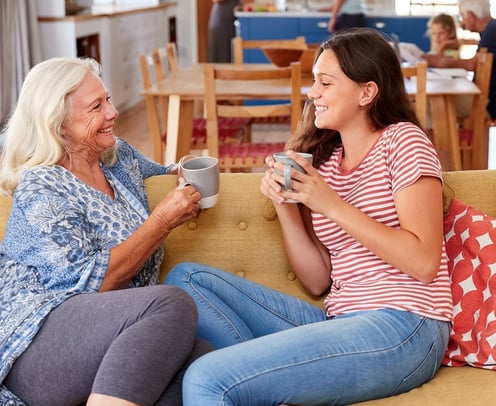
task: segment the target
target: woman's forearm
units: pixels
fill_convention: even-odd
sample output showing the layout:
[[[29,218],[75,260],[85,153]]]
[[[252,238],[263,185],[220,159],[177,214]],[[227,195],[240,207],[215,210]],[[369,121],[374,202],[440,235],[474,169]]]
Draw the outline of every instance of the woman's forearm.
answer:
[[[119,289],[127,285],[132,278],[136,275],[146,262],[167,237],[170,231],[155,221],[150,217],[125,241],[110,250],[110,257],[106,273],[99,291],[105,291]]]
[[[330,262],[325,260],[329,256],[322,253],[321,248],[308,232],[305,222],[296,204],[284,204],[277,207],[277,211],[281,226],[286,251],[291,265],[299,280],[307,290],[315,296],[319,296],[329,288],[330,284]]]

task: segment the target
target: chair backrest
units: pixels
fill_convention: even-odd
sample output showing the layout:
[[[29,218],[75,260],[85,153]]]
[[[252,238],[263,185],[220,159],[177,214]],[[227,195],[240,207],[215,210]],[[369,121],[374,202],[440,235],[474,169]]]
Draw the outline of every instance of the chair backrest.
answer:
[[[159,47],[152,50],[152,55],[155,74],[157,80],[161,80],[164,79],[167,73],[176,73],[179,69],[179,65],[178,61],[176,44],[171,42],[166,44],[166,47]]]
[[[426,90],[427,74],[427,62],[420,62],[413,66],[403,66],[402,69],[403,75],[406,79],[410,79],[415,78],[416,82],[416,92],[414,98],[414,102],[416,114],[419,120],[422,127],[425,127],[427,118],[427,94]]]
[[[246,49],[260,49],[264,46],[273,46],[273,47],[306,49],[307,47],[306,41],[304,36],[299,36],[293,39],[265,40],[246,40],[241,37],[237,36],[232,39],[233,61],[236,64],[240,64],[244,62],[243,51]]]
[[[494,55],[492,53],[488,53],[486,48],[483,48],[477,52],[477,61],[476,68],[474,72],[474,80],[477,86],[480,90],[480,94],[474,97],[469,118],[472,122],[468,124],[473,126],[478,119],[482,122],[485,122],[487,104],[489,95],[489,89],[491,78],[492,67]]]
[[[458,118],[461,123],[460,132],[460,146],[462,150],[462,160],[464,169],[483,169],[487,168],[489,141],[489,126],[487,118],[487,105],[489,97],[489,90],[491,79],[491,75],[494,56],[492,53],[488,53],[486,48],[481,48],[477,53],[477,62],[474,74],[474,81],[481,92],[473,97],[472,105],[468,117]]]
[[[302,110],[301,79],[301,63],[293,63],[288,67],[283,68],[269,67],[265,69],[249,70],[243,70],[232,67],[218,67],[208,63],[204,68],[205,91],[205,114],[207,122],[207,143],[208,153],[213,156],[220,156],[219,146],[218,127],[218,119],[222,117],[241,117],[246,118],[290,116],[291,128],[291,134],[295,132]],[[227,81],[233,81],[232,85],[241,88],[253,86],[250,82],[254,80],[279,81],[287,81],[287,86],[291,87],[291,99],[287,102],[275,101],[271,105],[269,100],[264,100],[264,104],[256,104],[222,103],[217,97],[217,86],[220,80],[225,86]],[[260,166],[256,164],[252,166]]]
[[[155,48],[148,54],[140,55],[139,59],[143,85],[144,89],[148,88],[156,82],[164,79],[168,73],[176,72],[179,69],[178,64],[176,47],[176,43],[169,43],[164,47]],[[158,162],[163,162],[165,147],[164,138],[168,108],[168,101],[166,97],[160,97],[157,105],[153,96],[145,96],[145,101],[152,140],[153,148],[153,158]]]

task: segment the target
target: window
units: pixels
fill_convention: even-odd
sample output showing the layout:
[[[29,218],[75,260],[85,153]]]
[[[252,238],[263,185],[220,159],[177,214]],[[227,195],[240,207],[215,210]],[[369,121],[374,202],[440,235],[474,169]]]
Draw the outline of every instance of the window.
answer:
[[[408,1],[404,0],[395,0],[396,9],[396,13],[402,15],[434,15],[440,13],[445,13],[454,15],[458,15],[458,5],[457,0],[412,0]],[[490,0],[491,5],[492,15],[496,17],[496,0]]]

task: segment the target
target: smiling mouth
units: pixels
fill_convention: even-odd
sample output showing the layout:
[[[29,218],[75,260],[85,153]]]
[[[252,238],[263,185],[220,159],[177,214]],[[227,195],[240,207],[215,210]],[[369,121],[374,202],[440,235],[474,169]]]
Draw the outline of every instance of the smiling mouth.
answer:
[[[113,127],[109,127],[104,129],[98,130],[98,133],[112,133]]]

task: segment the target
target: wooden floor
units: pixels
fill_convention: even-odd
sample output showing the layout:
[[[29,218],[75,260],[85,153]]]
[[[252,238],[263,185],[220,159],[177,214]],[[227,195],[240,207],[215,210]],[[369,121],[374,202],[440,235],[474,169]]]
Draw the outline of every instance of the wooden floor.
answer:
[[[115,134],[120,137],[123,138],[136,148],[146,156],[152,159],[152,144],[150,136],[145,106],[144,102],[141,102],[132,108],[121,113],[114,126]],[[261,142],[267,139],[270,133],[270,139],[284,140],[289,133],[289,129],[285,129],[263,128],[254,129],[253,138],[256,141]],[[489,139],[489,150],[488,169],[496,169],[496,127],[491,127]]]

